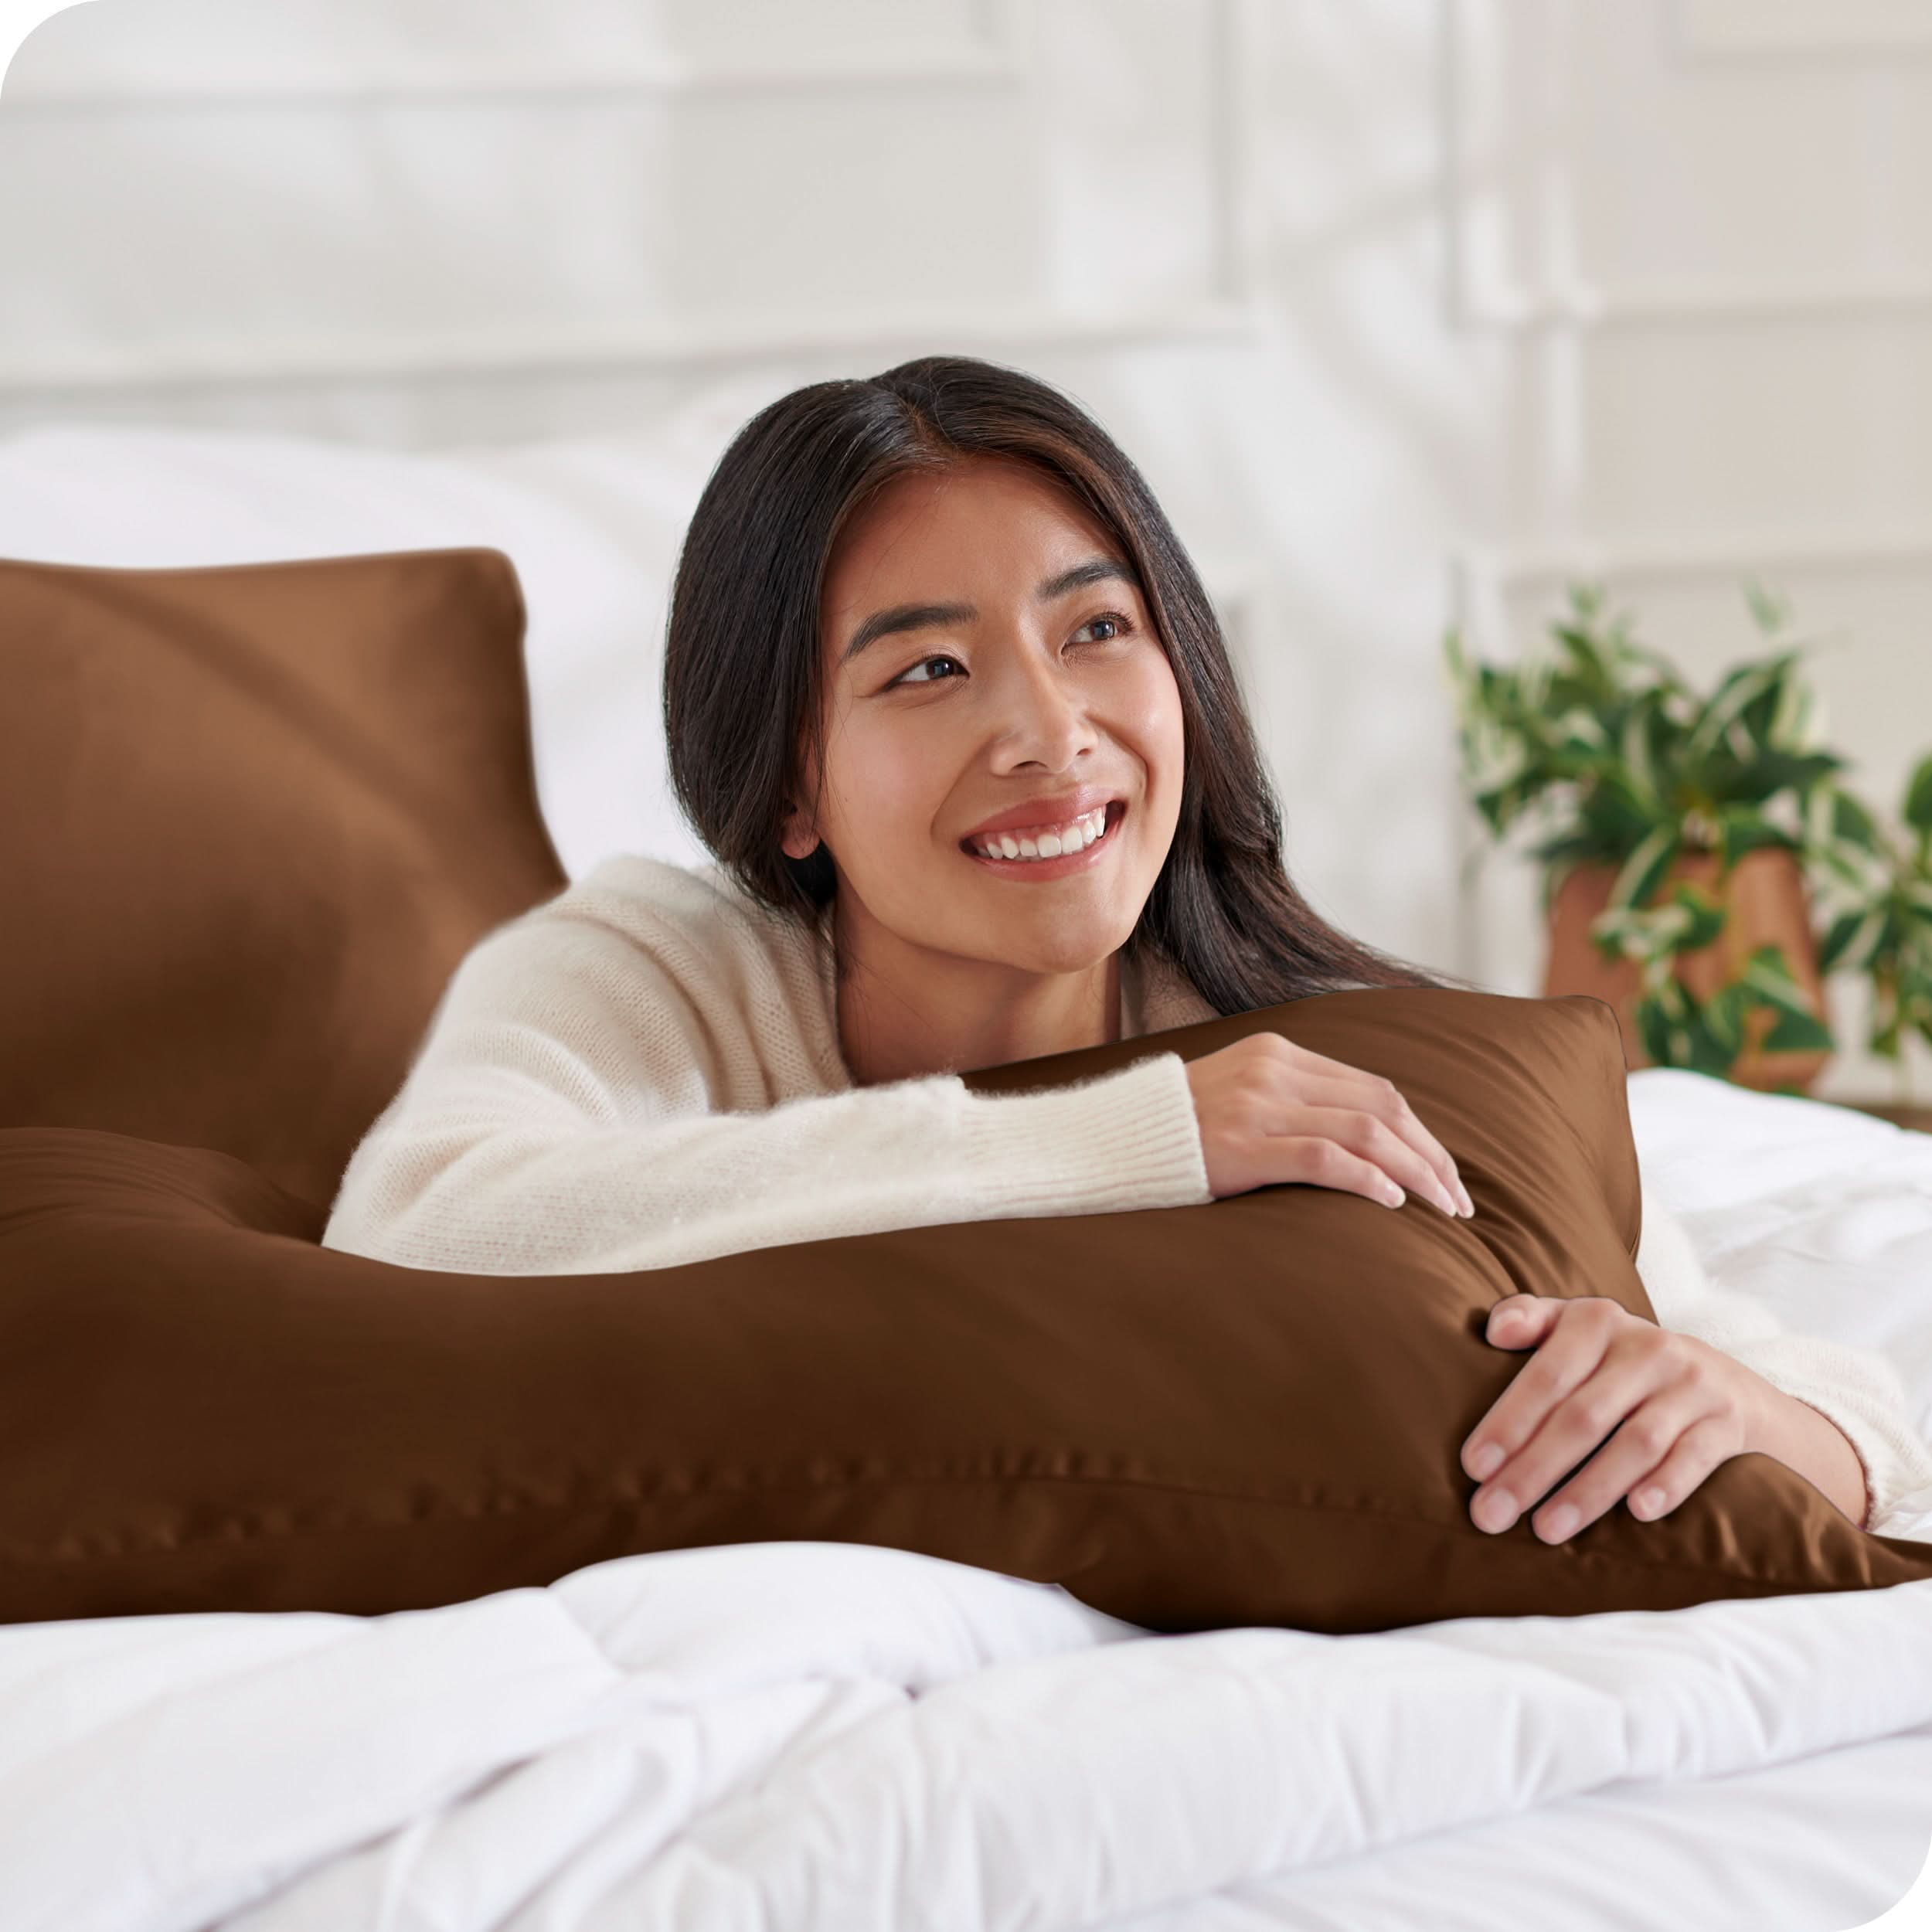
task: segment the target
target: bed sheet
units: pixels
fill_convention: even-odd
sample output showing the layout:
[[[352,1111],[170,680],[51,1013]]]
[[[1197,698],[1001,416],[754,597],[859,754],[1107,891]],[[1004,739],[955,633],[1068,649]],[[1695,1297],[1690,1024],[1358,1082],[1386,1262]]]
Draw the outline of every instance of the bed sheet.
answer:
[[[1547,1804],[1530,1814],[1427,1835],[1367,1854],[1240,1885],[1175,1908],[1114,1921],[1108,1932],[1832,1932],[1869,1923],[1906,1896],[1932,1851],[1932,1726],[1751,1773],[1702,1780],[1624,1784]],[[1932,1926],[1932,1873],[1929,1873],[1913,1920],[1912,1932]]]
[[[1459,1619],[1351,1638],[1265,1628],[1158,1637],[1087,1608],[1057,1588],[890,1549],[803,1542],[731,1546],[619,1559],[535,1589],[385,1617],[179,1615],[0,1629],[0,1927],[63,1932],[617,1931],[910,1932],[1129,1926],[1179,1932],[1265,1927],[1758,1928],[1821,1932],[1869,1922],[1904,1891],[1932,1841],[1932,1583],[1580,1617]],[[1653,1069],[1630,1083],[1640,1158],[1719,1279],[1781,1300],[1794,1320],[1890,1352],[1925,1413],[1932,1281],[1932,1140],[1834,1109]],[[1904,1531],[1932,1540],[1932,1509]]]
[[[1680,1219],[1714,1281],[1757,1297],[1790,1328],[1879,1351],[1900,1370],[1920,1433],[1932,1440],[1932,1134],[1901,1128],[1869,1114],[1801,1097],[1755,1093],[1705,1075],[1655,1067],[1631,1075],[1628,1083],[1633,1132],[1646,1185]]]

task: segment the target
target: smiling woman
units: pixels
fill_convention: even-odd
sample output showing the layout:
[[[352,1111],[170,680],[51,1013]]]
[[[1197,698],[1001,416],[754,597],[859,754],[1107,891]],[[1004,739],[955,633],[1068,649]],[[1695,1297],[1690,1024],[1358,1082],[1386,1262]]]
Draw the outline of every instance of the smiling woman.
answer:
[[[961,1075],[1353,988],[1468,985],[1380,954],[1322,922],[1287,876],[1277,806],[1212,609],[1187,556],[1136,468],[1098,424],[1048,385],[981,361],[932,358],[784,396],[743,427],[708,481],[680,555],[668,635],[663,707],[674,788],[717,863],[693,869],[623,855],[484,939],[460,964],[400,1091],[351,1158],[323,1243],[416,1267],[514,1274],[604,1273],[906,1226],[1192,1205],[1264,1186],[1298,1183],[1458,1217],[1475,1211],[1451,1155],[1389,1081],[1260,1030],[1192,1060],[1158,1052],[1083,1085],[1014,1094],[968,1090]],[[1613,1328],[1591,1298],[1497,1317],[1490,1340],[1536,1352],[1464,1451],[1479,1527],[1499,1529],[1608,1436],[1615,1445],[1554,1495],[1537,1526],[1551,1538],[1651,1484],[1672,1508],[1726,1457],[1758,1447],[1797,1466],[1856,1514],[1932,1474],[1880,1357],[1817,1343],[1777,1368],[1777,1338],[1738,1321],[1680,1246],[1675,1267],[1638,1265],[1663,1323],[1736,1337],[1736,1354],[1635,1318]],[[1646,1245],[1672,1224],[1646,1199]]]
[[[778,400],[748,423],[718,464],[696,512],[680,563],[667,638],[665,697],[672,780],[691,821],[749,896],[807,916],[832,906],[842,1022],[862,1078],[1030,1056],[1104,1039],[1122,968],[1169,964],[1223,1014],[1348,986],[1468,985],[1385,955],[1322,922],[1286,874],[1281,817],[1213,611],[1192,564],[1136,467],[1097,422],[1045,383],[973,358],[925,357],[868,379],[815,383]],[[1090,859],[1042,864],[1038,838],[1103,807],[1111,818]],[[1012,854],[986,860],[967,841],[993,830],[1033,838]]]

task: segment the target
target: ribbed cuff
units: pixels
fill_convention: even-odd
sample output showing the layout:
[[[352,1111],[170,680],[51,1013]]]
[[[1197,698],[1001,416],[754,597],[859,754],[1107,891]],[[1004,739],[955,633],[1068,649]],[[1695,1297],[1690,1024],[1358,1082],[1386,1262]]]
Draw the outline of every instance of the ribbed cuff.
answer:
[[[1203,1203],[1212,1199],[1185,1062],[1167,1051],[1077,1087],[1008,1094],[966,1094],[964,1111],[964,1159],[969,1180],[988,1218],[1124,1210]]]
[[[1889,1515],[1903,1497],[1925,1487],[1928,1476],[1927,1458],[1923,1455],[1909,1459],[1884,1435],[1849,1406],[1838,1403],[1828,1409],[1824,1400],[1808,1393],[1801,1397],[1825,1413],[1849,1440],[1865,1470],[1868,1502],[1867,1528],[1876,1527],[1882,1519]]]
[[[1890,1512],[1901,1498],[1932,1483],[1932,1447],[1920,1437],[1905,1403],[1903,1387],[1885,1359],[1872,1351],[1805,1336],[1787,1334],[1740,1344],[1734,1352],[1738,1359],[1774,1386],[1823,1414],[1849,1441],[1866,1474],[1869,1526]]]
[[[1825,1416],[1849,1442],[1864,1472],[1867,1504],[1866,1528],[1876,1528],[1881,1519],[1889,1515],[1902,1498],[1925,1487],[1932,1477],[1932,1454],[1912,1453],[1895,1440],[1893,1430],[1880,1427],[1841,1391],[1799,1376],[1776,1375],[1758,1370],[1784,1393]]]

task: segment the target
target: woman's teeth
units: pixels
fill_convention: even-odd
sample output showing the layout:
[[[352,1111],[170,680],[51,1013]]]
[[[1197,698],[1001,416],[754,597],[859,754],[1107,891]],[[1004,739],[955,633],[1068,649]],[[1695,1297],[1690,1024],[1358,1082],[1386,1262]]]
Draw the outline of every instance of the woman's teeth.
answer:
[[[989,835],[971,842],[973,850],[986,857],[1029,859],[1050,858],[1081,850],[1099,838],[1105,829],[1106,809],[1104,806],[1065,825],[1017,834],[1008,832]]]

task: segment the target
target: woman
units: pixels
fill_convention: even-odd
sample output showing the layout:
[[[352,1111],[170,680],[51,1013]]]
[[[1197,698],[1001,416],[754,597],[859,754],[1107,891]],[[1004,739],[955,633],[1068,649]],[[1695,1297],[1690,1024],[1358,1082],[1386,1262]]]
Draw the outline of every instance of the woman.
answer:
[[[454,975],[403,1087],[349,1162],[323,1243],[415,1267],[505,1274],[614,1271],[905,1226],[1194,1204],[1271,1183],[1298,1182],[1472,1213],[1451,1158],[1389,1082],[1264,1032],[1189,1063],[1165,1053],[1076,1089],[1003,1097],[968,1093],[958,1072],[1142,1034],[1345,986],[1458,984],[1385,957],[1325,924],[1287,878],[1276,805],[1213,611],[1185,553],[1134,465],[1090,418],[1046,384],[980,361],[937,356],[794,391],[755,416],[719,461],[692,519],[673,588],[663,694],[670,765],[680,804],[719,862],[699,869],[621,856],[480,942]],[[1463,1447],[1477,1526],[1501,1532],[1587,1456],[1533,1525],[1560,1542],[1627,1495],[1638,1516],[1665,1514],[1730,1455],[1758,1449],[1798,1469],[1859,1522],[1932,1473],[1884,1359],[1787,1335],[1757,1305],[1711,1287],[1681,1232],[1647,1199],[1644,1270],[1663,1328],[1603,1298],[1508,1298],[1490,1318],[1492,1342],[1536,1352]]]

